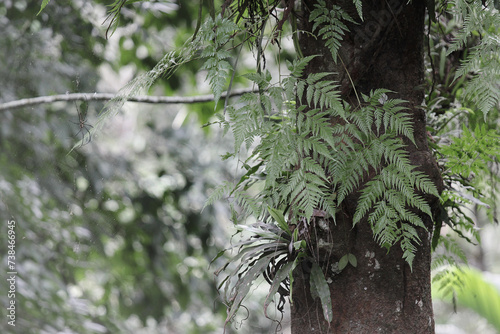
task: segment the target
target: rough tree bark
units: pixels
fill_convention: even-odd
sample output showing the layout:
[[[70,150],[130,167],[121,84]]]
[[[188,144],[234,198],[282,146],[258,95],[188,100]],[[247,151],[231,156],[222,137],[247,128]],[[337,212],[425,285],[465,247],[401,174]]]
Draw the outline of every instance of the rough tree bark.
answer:
[[[324,273],[329,283],[333,309],[333,321],[329,324],[324,319],[320,301],[311,297],[307,265],[296,269],[294,287],[294,303],[292,307],[292,333],[406,333],[434,333],[434,325],[430,285],[431,240],[432,222],[429,217],[422,217],[430,231],[419,230],[421,243],[413,263],[413,272],[403,258],[399,245],[394,245],[388,253],[374,241],[371,229],[367,222],[360,222],[353,229],[352,219],[358,194],[350,197],[336,218],[336,225],[331,220],[325,229],[325,224],[318,224],[323,218],[317,216],[311,228],[316,236],[316,247],[328,240],[328,249],[321,249]],[[358,93],[368,94],[372,89],[386,88],[395,92],[392,97],[409,101],[407,106],[413,115],[416,146],[408,144],[408,149],[412,163],[427,173],[441,190],[440,173],[428,147],[425,126],[425,112],[419,107],[423,101],[424,93],[421,86],[424,78],[424,60],[423,49],[425,9],[423,1],[391,0],[365,0],[363,4],[364,21],[358,25],[349,24],[350,31],[343,39],[340,54],[341,59],[335,64],[323,40],[313,38],[307,33],[301,33],[299,41],[303,55],[318,55],[307,68],[307,73],[324,72],[336,72],[343,98],[355,105],[357,100],[351,82],[351,78]],[[308,18],[316,0],[302,0],[298,17],[300,31],[311,32],[312,26]],[[356,268],[349,265],[339,274],[333,274],[331,264],[336,262],[348,252],[356,256],[358,263]],[[351,0],[329,1],[328,6],[335,4],[347,10],[354,19],[357,15]],[[437,199],[427,198],[433,208]]]

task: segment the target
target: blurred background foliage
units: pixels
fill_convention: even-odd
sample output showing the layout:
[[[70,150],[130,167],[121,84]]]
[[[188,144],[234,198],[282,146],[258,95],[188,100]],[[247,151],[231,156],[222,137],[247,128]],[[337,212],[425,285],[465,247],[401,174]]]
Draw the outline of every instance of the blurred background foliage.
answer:
[[[68,154],[79,137],[78,110],[92,125],[103,103],[83,101],[79,103],[58,103],[2,112],[0,126],[0,218],[5,223],[10,219],[16,220],[17,320],[15,329],[2,320],[1,333],[219,333],[225,317],[225,307],[218,301],[210,261],[227,243],[226,211],[222,206],[212,206],[200,212],[209,190],[233,173],[232,166],[219,160],[227,145],[214,130],[210,133],[202,131],[200,124],[212,114],[215,106],[209,103],[188,108],[181,106],[148,106],[130,104],[90,143]],[[106,26],[100,24],[106,16],[105,0],[101,5],[87,1],[54,1],[37,17],[41,2],[17,0],[0,2],[0,101],[71,92],[114,92],[133,76],[153,66],[169,48],[176,47],[192,29],[196,10],[188,6],[171,13],[178,5],[166,2],[154,2],[151,8],[141,7],[125,11],[121,27],[107,42],[104,37]],[[165,94],[192,92],[197,82],[194,69],[188,67],[158,88]],[[7,237],[0,240],[2,252],[2,271],[6,273]],[[1,305],[8,305],[7,293],[1,293]],[[8,291],[4,278],[0,290]],[[6,236],[6,224],[2,224],[2,235]],[[165,11],[169,19],[162,19]]]
[[[236,166],[220,159],[231,140],[223,139],[216,128],[200,128],[213,117],[214,103],[184,106],[161,105],[151,106],[129,103],[87,144],[67,154],[79,138],[78,111],[92,124],[103,107],[102,102],[84,101],[78,103],[56,103],[0,112],[0,201],[2,272],[6,272],[6,221],[16,220],[17,319],[15,329],[2,319],[0,333],[221,333],[226,310],[219,301],[210,260],[222,249],[228,247],[231,233],[225,206],[215,205],[200,211],[211,189],[223,180],[235,178]],[[195,1],[153,1],[135,2],[123,8],[118,29],[106,40],[107,23],[102,24],[110,1],[53,1],[37,16],[41,0],[7,0],[0,3],[0,103],[31,97],[74,92],[115,92],[129,80],[153,67],[165,53],[181,46],[189,39],[195,29],[199,3]],[[471,40],[464,47],[447,57],[445,52],[459,25],[450,17],[438,16],[438,20],[430,25],[426,106],[429,119],[429,136],[438,156],[443,149],[458,159],[453,165],[465,165],[459,156],[479,136],[489,136],[490,141],[479,149],[490,149],[491,161],[476,161],[466,178],[462,169],[450,171],[447,186],[460,186],[454,193],[467,190],[472,199],[460,197],[463,202],[459,210],[466,211],[474,225],[465,218],[456,224],[466,237],[484,239],[479,247],[470,247],[459,238],[451,237],[452,242],[462,246],[472,265],[488,273],[485,279],[498,283],[500,252],[497,247],[498,227],[487,223],[496,220],[498,179],[499,111],[496,105],[485,118],[475,105],[463,96],[462,80],[453,80],[461,61],[477,41]],[[157,84],[151,93],[159,95],[197,95],[209,92],[201,62],[193,61],[184,66],[170,78]],[[450,296],[435,295],[449,302],[436,302],[437,333],[474,333],[474,329],[483,328],[482,333],[494,333],[494,328],[477,317],[477,325],[470,330],[460,322],[464,317],[454,317]],[[263,317],[259,302],[250,299],[246,304],[251,318],[228,329],[242,333],[273,333],[277,324]],[[0,293],[1,307],[8,304],[7,293]],[[233,87],[243,86],[243,80],[236,74]],[[0,289],[7,292],[7,282],[2,278]],[[441,234],[451,233],[451,228],[445,225]],[[443,170],[451,162],[441,160]]]

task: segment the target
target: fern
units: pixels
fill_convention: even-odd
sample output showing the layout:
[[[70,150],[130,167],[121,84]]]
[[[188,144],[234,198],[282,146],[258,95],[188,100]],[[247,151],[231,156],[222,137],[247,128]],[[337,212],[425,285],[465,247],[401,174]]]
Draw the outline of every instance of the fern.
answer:
[[[464,125],[463,126],[459,137],[451,137],[451,144],[440,148],[441,153],[448,157],[445,165],[450,173],[457,174],[466,179],[470,177],[471,173],[485,172],[489,172],[489,163],[496,161],[500,161],[500,136],[495,129],[488,130],[484,124],[481,126],[477,125],[473,131]]]
[[[341,7],[334,5],[331,10],[328,8],[324,0],[319,0],[315,5],[313,10],[310,14],[309,20],[314,23],[313,24],[312,32],[318,30],[318,34],[325,41],[325,45],[330,51],[335,62],[337,62],[339,48],[340,48],[342,37],[348,29],[344,22],[345,21],[355,23],[355,21]],[[356,7],[358,11],[358,14],[361,13],[361,1],[355,1]]]
[[[304,70],[315,55],[286,62],[290,75],[280,76],[279,83],[271,84],[271,74],[260,70],[243,76],[259,87],[259,94],[241,96],[239,102],[229,107],[224,115],[219,115],[220,124],[231,130],[234,138],[234,151],[226,156],[240,156],[249,151],[249,155],[242,165],[246,172],[229,192],[230,203],[239,205],[244,215],[253,215],[255,219],[268,223],[273,222],[289,235],[294,225],[308,224],[318,212],[334,219],[338,210],[353,193],[358,200],[352,224],[366,223],[371,226],[374,239],[379,245],[388,249],[396,245],[401,247],[403,257],[411,268],[420,240],[418,231],[427,227],[423,220],[433,219],[426,195],[440,196],[432,181],[412,164],[405,143],[415,143],[412,114],[405,112],[404,100],[388,98],[393,92],[379,88],[361,97],[360,105],[354,108],[340,98],[337,83],[332,80],[332,73],[317,73],[304,75]],[[474,34],[482,35],[482,42],[474,47],[457,73],[456,79],[467,76],[472,78],[469,88],[461,91],[464,97],[472,101],[485,113],[499,103],[498,72],[498,42],[493,32],[485,31],[483,27],[499,26],[492,11],[481,11],[479,0],[455,4],[455,10],[461,13],[464,27],[456,37],[448,52],[458,50]],[[336,63],[342,39],[350,24],[356,23],[343,9],[334,5],[328,8],[325,0],[318,0],[310,14],[313,31],[323,40]],[[226,288],[231,301],[230,316],[248,291],[247,284],[261,274],[265,276],[264,258],[271,262],[271,253],[260,253],[268,246],[254,245],[240,259],[249,263],[257,269],[242,265],[230,275],[239,277],[234,291],[228,283]],[[464,131],[463,140],[456,140],[448,149],[454,153],[446,164],[462,177],[480,168],[474,157],[462,155],[459,149],[469,145],[472,150],[478,138],[495,138],[493,133],[478,127],[473,133]],[[441,199],[449,205],[439,214],[438,221],[448,223],[454,231],[466,238],[478,238],[468,218],[463,212],[459,202],[466,202],[466,197],[448,190]],[[227,39],[216,37],[215,29],[211,37],[215,44],[204,50],[206,57],[217,58],[204,66],[209,72],[208,79],[216,96],[221,92],[231,69],[220,63],[227,60],[228,55],[223,49]],[[331,320],[328,287],[319,267],[312,256],[315,275],[310,283],[313,291],[321,300],[325,318]],[[297,262],[290,259],[274,272],[277,278],[269,281],[271,288],[264,307],[269,305],[271,298],[287,280],[291,284],[293,278],[290,274]],[[442,245],[461,256],[460,252],[445,238],[440,238],[437,226],[432,247]],[[265,233],[254,230],[254,239],[271,240]],[[361,0],[353,3],[359,17],[363,21]],[[446,254],[438,264],[454,259]],[[483,153],[496,158],[495,154],[482,147]],[[481,68],[487,68],[487,81],[479,79],[485,76]],[[285,250],[280,240],[276,249]],[[490,20],[483,25],[478,18]],[[226,29],[224,35],[231,35],[231,29]],[[295,241],[289,241],[288,247],[295,245]],[[477,204],[479,199],[470,200]],[[487,160],[482,167],[487,168]]]
[[[488,36],[482,39],[481,44],[473,48],[470,54],[456,73],[455,79],[472,73],[472,78],[466,87],[464,93],[465,97],[473,101],[482,112],[486,116],[491,109],[497,106],[500,102],[500,41],[497,36]],[[500,18],[497,23],[500,24]]]
[[[216,188],[207,199],[202,209],[202,210],[206,207],[212,205],[216,202],[220,200],[233,189],[233,185],[231,182],[225,181],[220,185],[216,187]]]
[[[228,123],[232,125],[231,129],[233,133],[234,139],[235,152],[239,150],[242,144],[245,142],[248,148],[253,142],[256,135],[257,137],[261,116],[259,111],[260,106],[253,95],[249,94],[242,97],[241,102],[245,101],[239,109],[232,106],[228,107],[227,111],[228,117]]]
[[[234,223],[249,215],[262,222],[249,227],[238,227],[240,232],[250,233],[251,237],[238,245],[239,251],[233,261],[239,263],[221,283],[228,301],[228,321],[234,316],[255,279],[263,275],[271,285],[265,308],[269,305],[274,294],[293,281],[292,272],[301,257],[307,257],[305,241],[297,238],[300,228],[292,229],[291,225],[307,224],[313,219],[317,210],[332,218],[351,194],[359,195],[352,224],[370,223],[374,239],[383,247],[389,249],[397,244],[402,248],[404,258],[411,268],[420,239],[416,230],[425,227],[422,215],[432,215],[424,195],[438,196],[437,189],[424,173],[416,171],[409,158],[405,145],[407,139],[415,144],[411,115],[405,112],[403,99],[389,99],[390,90],[378,89],[362,96],[362,103],[354,108],[340,98],[337,83],[332,80],[332,73],[317,73],[304,75],[304,69],[315,56],[304,57],[287,63],[290,73],[273,85],[270,72],[261,70],[264,27],[272,14],[263,2],[243,1],[236,8],[243,11],[225,18],[212,12],[206,23],[197,25],[196,32],[182,50],[171,51],[151,70],[129,83],[102,113],[98,124],[117,111],[130,96],[146,91],[160,78],[168,77],[182,64],[199,57],[205,60],[203,67],[207,74],[206,80],[213,91],[216,107],[233,71],[230,60],[234,37],[243,30],[234,23],[250,17],[244,31],[246,39],[257,45],[258,71],[242,76],[260,88],[258,94],[246,94],[216,117],[226,132],[231,131],[234,138],[234,150],[224,157],[241,157],[250,152],[241,164],[245,174],[236,182],[227,182],[216,188],[207,201],[206,206],[224,198],[229,201]],[[486,114],[500,102],[500,76],[498,32],[500,17],[489,0],[485,11],[480,1],[474,0],[446,4],[458,13],[463,25],[447,53],[460,50],[474,34],[481,37],[481,42],[474,46],[454,78],[471,77],[469,85],[460,93]],[[464,127],[461,136],[441,151],[449,157],[444,165],[451,173],[449,184],[467,187],[466,179],[477,170],[488,170],[488,163],[499,160],[498,138],[493,130],[477,126],[473,132]],[[338,60],[341,43],[349,25],[357,22],[341,7],[317,0],[309,16],[313,32],[323,39],[334,61]],[[450,187],[442,196],[443,208],[440,219],[465,238],[479,238],[470,219],[462,210],[463,203],[485,204],[476,197],[469,197]],[[328,285],[318,263],[313,261],[310,284],[313,292],[321,299],[325,318],[332,320]],[[442,246],[461,260],[463,254],[449,238],[436,238],[433,247]],[[110,28],[115,28],[126,0],[115,0],[110,11]],[[362,0],[352,0],[357,14],[363,21]],[[471,153],[475,150],[492,159],[484,161]],[[223,10],[232,11],[231,1],[223,3]],[[437,263],[452,262],[453,257],[444,256]],[[50,1],[43,0],[41,11]],[[445,69],[444,60],[439,68]],[[492,143],[489,150],[485,142]]]
[[[460,69],[456,71],[455,80],[470,73],[474,76],[469,84],[464,91],[465,96],[476,104],[478,108],[482,111],[485,117],[491,109],[499,104],[500,100],[500,57],[500,41],[498,37],[498,30],[500,26],[500,16],[492,1],[487,1],[485,8],[481,1],[464,2],[456,1],[453,9],[457,17],[462,19],[463,23],[462,27],[448,50],[448,55],[466,45],[467,39],[473,35],[478,35],[482,37],[479,43],[471,49],[471,52],[467,58],[462,64]]]
[[[275,293],[288,286],[291,296],[293,279],[292,272],[301,256],[310,258],[315,269],[310,282],[313,291],[321,300],[325,318],[331,321],[331,308],[328,285],[314,256],[306,252],[305,240],[298,240],[299,226],[307,226],[319,211],[327,217],[335,219],[338,210],[353,193],[359,199],[353,218],[353,224],[365,223],[370,225],[374,239],[379,245],[388,249],[396,245],[401,247],[404,260],[412,266],[420,240],[418,231],[426,228],[423,215],[431,216],[431,210],[424,195],[439,196],[437,189],[428,177],[411,164],[405,142],[415,143],[411,115],[405,112],[404,100],[388,98],[393,92],[379,88],[361,97],[362,103],[354,108],[340,98],[338,83],[332,80],[332,73],[316,73],[304,75],[305,66],[316,56],[309,56],[286,62],[290,74],[282,75],[277,83],[273,83],[271,74],[258,66],[256,73],[248,73],[242,76],[259,88],[259,94],[246,94],[218,115],[219,123],[234,137],[234,150],[225,157],[239,157],[244,174],[237,182],[227,183],[213,193],[208,202],[225,197],[229,201],[235,224],[251,215],[261,225],[243,229],[252,236],[243,240],[238,254],[233,261],[237,267],[221,282],[228,304],[228,320],[232,319],[249,290],[250,283],[262,275],[271,285],[265,304],[266,310]],[[216,100],[220,98],[232,69],[229,62],[228,46],[236,28],[231,21],[217,17],[198,32],[202,49],[201,56],[207,58],[204,67]],[[338,6],[327,8],[325,0],[319,0],[310,14],[313,29],[325,42],[335,62],[339,56],[339,48],[348,23],[356,22]],[[354,6],[362,20],[361,1],[354,0]],[[251,40],[258,44],[263,41],[252,35]],[[270,268],[275,268],[272,277],[266,274]],[[295,257],[297,251],[302,255]]]
[[[302,79],[301,72],[313,57],[288,64],[291,74],[283,80],[283,88],[270,87],[271,78],[269,73],[246,74],[248,78],[265,89],[257,99],[252,95],[242,96],[237,106],[228,108],[227,121],[233,132],[235,143],[235,154],[239,154],[240,147],[244,144],[248,150],[258,137],[259,144],[254,147],[251,157],[260,161],[255,170],[265,175],[259,195],[253,198],[240,195],[249,180],[241,181],[232,192],[235,201],[242,204],[247,213],[263,219],[263,212],[260,208],[268,206],[275,208],[288,207],[291,221],[310,220],[315,210],[321,210],[334,217],[337,209],[349,194],[359,190],[361,194],[353,221],[354,225],[366,218],[373,230],[375,240],[381,245],[388,248],[399,242],[406,260],[411,265],[419,240],[415,227],[425,227],[416,210],[431,216],[430,207],[418,191],[439,196],[436,187],[423,173],[415,171],[415,166],[411,166],[401,135],[414,142],[410,117],[401,105],[405,101],[387,98],[389,91],[380,89],[363,96],[364,104],[358,109],[352,110],[340,100],[335,82],[325,79],[330,73],[311,74]],[[295,95],[303,98],[305,105],[288,104],[284,107],[277,106],[277,102],[284,103]],[[331,126],[331,116],[344,118],[344,122]],[[367,182],[366,176],[374,171],[377,175]],[[273,88],[273,96],[265,91]]]
[[[201,51],[201,56],[207,59],[202,68],[208,70],[206,80],[208,80],[213,92],[216,106],[226,86],[227,80],[232,69],[231,65],[227,59],[231,56],[230,52],[223,48],[227,43],[231,41],[230,37],[238,30],[238,26],[230,20],[218,15],[215,19],[209,18],[206,24],[207,27],[200,32],[199,37],[201,40],[213,42],[209,44]]]
[[[456,241],[449,233],[440,237],[438,243],[433,253],[433,257],[431,269],[434,273],[432,279],[433,297],[437,294],[444,296],[449,295],[453,295],[455,292],[464,288],[464,281],[462,280],[460,275],[457,275],[458,271],[462,271],[462,267],[467,265],[467,258],[463,250]]]
[[[136,77],[122,88],[118,93],[114,99],[107,103],[93,127],[80,142],[76,143],[72,149],[74,149],[78,147],[97,131],[101,130],[105,122],[111,117],[117,114],[129,97],[146,93],[159,79],[169,79],[177,69],[181,66],[200,56],[208,58],[203,68],[208,70],[207,78],[213,91],[215,100],[218,101],[224,89],[232,67],[227,60],[231,54],[224,47],[230,40],[238,26],[231,21],[218,16],[214,19],[210,19],[202,26],[194,39],[190,39],[183,47],[178,50],[167,52],[159,62],[151,70]],[[127,2],[124,0],[116,0],[113,6],[112,14],[117,17],[113,19],[118,20],[119,10]],[[113,22],[112,26],[119,23]],[[228,123],[221,122],[223,125]]]
[[[362,5],[362,1],[360,0],[353,0],[353,2],[356,8],[358,16],[359,16],[361,20],[363,20]]]

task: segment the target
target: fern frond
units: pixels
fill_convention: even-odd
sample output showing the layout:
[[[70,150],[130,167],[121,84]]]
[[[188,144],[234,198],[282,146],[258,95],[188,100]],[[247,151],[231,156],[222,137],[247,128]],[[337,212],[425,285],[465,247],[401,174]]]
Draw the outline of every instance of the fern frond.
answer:
[[[337,62],[338,55],[338,51],[341,45],[340,42],[348,29],[344,22],[349,22],[356,23],[341,7],[334,5],[331,10],[328,9],[324,0],[318,0],[310,14],[309,19],[313,24],[312,30],[313,32],[319,29],[318,34],[325,41],[325,45],[331,52],[334,62]],[[361,4],[359,0],[356,6],[359,14],[361,10]]]
[[[305,68],[310,61],[316,57],[317,57],[317,55],[313,55],[311,56],[303,57],[295,59],[293,62],[287,61],[289,60],[286,61],[287,67],[290,72],[290,76],[296,78],[300,78],[302,75]]]
[[[261,209],[269,207],[278,208],[289,207],[290,220],[304,219],[309,222],[315,210],[323,210],[334,218],[337,209],[348,196],[356,191],[360,191],[360,196],[353,220],[354,225],[366,218],[372,229],[375,240],[381,245],[388,248],[400,241],[405,260],[411,265],[419,241],[416,228],[425,228],[422,219],[416,211],[431,215],[429,205],[418,192],[437,194],[436,188],[423,173],[414,171],[415,167],[411,165],[402,136],[414,141],[411,117],[404,111],[403,100],[387,98],[388,90],[375,90],[367,96],[363,95],[364,103],[361,108],[352,110],[340,98],[336,83],[328,79],[329,73],[312,74],[303,79],[300,75],[313,56],[287,64],[293,73],[282,80],[281,86],[272,87],[270,72],[245,74],[247,78],[263,89],[258,95],[244,94],[237,103],[227,109],[227,122],[232,130],[235,142],[235,154],[239,153],[244,142],[248,149],[258,140],[251,154],[252,159],[258,159],[263,177],[258,195],[251,196],[245,191],[252,181],[247,178],[240,179],[232,200],[247,213],[261,218],[266,213]],[[340,115],[345,119],[332,124],[332,120]],[[292,102],[294,97],[298,98],[298,106]]]
[[[248,79],[255,83],[257,86],[264,90],[266,90],[269,86],[272,78],[270,73],[267,69],[265,72],[259,73],[253,72],[245,74],[243,76]]]
[[[395,210],[391,207],[387,205],[386,201],[381,201],[376,205],[373,213],[368,217],[373,231],[375,240],[382,246],[388,248],[396,242],[398,241],[398,225],[397,214]]]
[[[261,200],[257,197],[252,196],[245,193],[236,191],[234,194],[234,199],[237,204],[249,215],[256,217],[261,217],[264,209],[262,205]]]
[[[499,54],[500,48],[500,42],[498,34],[498,28],[500,25],[500,16],[497,10],[491,1],[488,1],[487,6],[483,9],[483,3],[478,1],[467,2],[461,1],[454,2],[454,14],[463,21],[462,27],[459,32],[455,37],[452,44],[448,50],[447,55],[462,48],[466,45],[468,38],[472,35],[477,35],[481,36],[479,44],[471,48],[471,52],[467,58],[456,72],[455,79],[466,76],[470,72],[474,77],[465,88],[465,97],[473,102],[482,112],[485,118],[490,110],[500,103],[500,58]]]
[[[382,129],[386,132],[389,131],[394,132],[398,135],[402,135],[414,142],[412,123],[411,116],[407,113],[401,111],[408,109],[401,105],[407,102],[407,101],[399,99],[388,99],[386,93],[391,93],[391,91],[384,89],[378,89],[371,92],[369,96],[363,96],[364,101],[369,104],[367,107],[353,114],[353,117],[363,117],[364,111],[365,110],[373,114],[373,118],[378,134]],[[371,123],[364,125],[371,127]]]
[[[472,77],[465,89],[464,95],[466,99],[470,99],[483,113],[486,116],[489,111],[500,103],[500,40],[498,36],[494,35],[488,35],[481,40],[480,44],[472,48],[470,53],[466,60],[461,65],[455,74],[455,80],[461,76],[465,76],[471,73]]]
[[[216,106],[222,94],[226,87],[227,81],[229,77],[232,67],[230,63],[224,59],[223,53],[218,53],[216,57],[210,57],[201,68],[208,70],[206,80],[208,80],[212,90],[214,97],[215,104]]]
[[[205,207],[212,205],[216,202],[220,200],[227,194],[231,191],[234,186],[231,182],[225,181],[224,182],[215,188],[215,189],[210,195],[207,199],[202,209],[202,212]]]
[[[379,201],[385,201],[394,208],[399,215],[400,219],[405,220],[418,225],[418,221],[414,220],[415,216],[406,211],[408,207],[413,207],[431,216],[430,208],[426,201],[419,195],[415,194],[414,185],[417,181],[403,172],[399,171],[395,165],[389,165],[381,170],[380,174],[376,176],[368,182],[363,190],[359,200],[357,209],[353,219],[353,224],[357,224]]]
[[[285,84],[291,86],[285,91],[293,91],[301,102],[305,98],[307,106],[316,109],[316,108],[324,110],[331,109],[344,117],[344,110],[336,82],[331,80],[322,80],[326,77],[331,75],[333,73],[314,73],[309,75],[305,80],[299,78],[292,80],[288,79]]]
[[[353,2],[356,8],[358,15],[363,22],[362,2],[361,0],[353,0]]]
[[[264,140],[256,149],[259,153],[259,158],[266,162],[266,172],[267,174],[265,184],[267,188],[273,188],[277,186],[277,180],[290,171],[299,163],[300,159],[296,146],[296,144],[285,131],[280,131],[270,136],[269,140]]]
[[[415,244],[420,244],[420,240],[419,240],[417,232],[414,227],[403,223],[401,227],[403,231],[401,239],[401,248],[403,251],[403,258],[409,265],[411,270],[414,258],[417,251]]]
[[[321,202],[321,198],[325,195],[321,189],[317,184],[313,174],[304,174],[304,179],[300,182],[298,187],[292,192],[291,197],[294,204],[300,209],[300,213],[307,221],[313,216],[314,209],[318,208],[318,204]]]
[[[395,201],[389,199],[388,201],[384,200],[380,201],[374,206],[374,210],[368,217],[368,223],[371,224],[375,239],[378,243],[388,249],[399,240],[401,249],[403,250],[403,257],[411,267],[417,249],[415,245],[421,243],[417,231],[413,226],[425,227],[420,217],[410,212],[402,206],[394,206]],[[396,191],[390,191],[391,195],[386,197],[396,197],[400,202],[401,200]]]
[[[471,100],[485,116],[488,114],[491,109],[499,105],[500,101],[500,56],[494,66],[494,67],[486,65],[482,68],[479,74],[474,75],[474,76],[467,86],[464,92],[465,97]],[[500,54],[500,47],[498,51]],[[496,68],[497,72],[494,72]]]
[[[230,52],[222,48],[231,40],[235,32],[240,28],[231,20],[223,18],[219,15],[214,19],[210,17],[199,32],[198,37],[200,41],[211,41],[211,43],[205,46],[201,53],[201,57],[208,58],[202,68],[208,70],[206,80],[208,80],[213,92],[216,106],[226,86],[232,67],[230,63],[226,59],[230,57]]]

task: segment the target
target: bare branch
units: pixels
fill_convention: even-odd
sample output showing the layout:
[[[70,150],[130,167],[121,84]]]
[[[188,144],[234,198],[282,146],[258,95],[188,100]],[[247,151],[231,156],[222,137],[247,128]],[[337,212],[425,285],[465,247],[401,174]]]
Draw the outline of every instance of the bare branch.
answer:
[[[23,99],[0,104],[0,111],[12,110],[35,105],[46,104],[61,101],[71,102],[72,101],[109,101],[117,97],[122,98],[122,97],[115,94],[107,93],[73,93],[71,94],[64,94]],[[129,102],[159,104],[190,104],[208,102],[215,100],[212,94],[206,94],[208,95],[203,95],[183,97],[173,96],[175,97],[165,96],[146,96],[124,97]],[[230,97],[243,95],[243,94],[256,91],[252,89],[246,89],[232,90],[229,95]],[[227,93],[226,92],[221,95],[222,98],[226,97]]]

